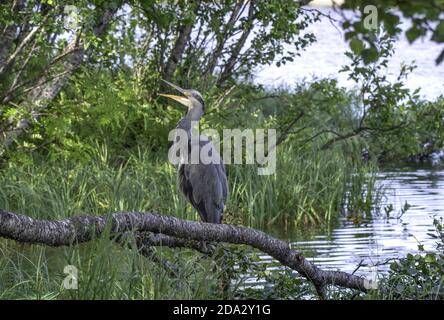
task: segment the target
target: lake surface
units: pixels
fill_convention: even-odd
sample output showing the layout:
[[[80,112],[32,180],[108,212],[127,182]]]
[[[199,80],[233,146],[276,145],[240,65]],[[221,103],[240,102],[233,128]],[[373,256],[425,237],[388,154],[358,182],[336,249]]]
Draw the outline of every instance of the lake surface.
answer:
[[[360,263],[369,265],[360,268],[355,274],[369,274],[373,270],[369,267],[382,262],[386,262],[391,259],[404,257],[409,253],[417,252],[419,243],[423,244],[426,251],[435,249],[435,240],[426,233],[434,232],[433,217],[444,217],[444,167],[423,165],[414,167],[407,167],[383,172],[379,174],[378,184],[385,189],[386,197],[384,201],[385,205],[393,204],[394,210],[389,216],[383,211],[375,214],[370,218],[358,223],[349,220],[344,214],[331,227],[306,230],[295,230],[289,233],[284,233],[280,231],[270,231],[274,236],[291,242],[293,248],[300,250],[312,262],[324,269],[338,270],[353,272]],[[271,270],[284,268],[276,263],[269,256],[261,255],[262,262],[269,264]],[[377,266],[378,272],[384,273],[389,268],[388,263]],[[406,202],[412,206],[402,216],[400,212]],[[248,281],[254,283],[254,278]]]
[[[274,65],[264,67],[257,69],[255,81],[270,88],[283,86],[290,88],[305,79],[322,78],[328,77],[338,79],[339,85],[349,88],[353,88],[355,84],[347,79],[347,75],[343,73],[338,73],[342,66],[348,64],[350,60],[343,53],[349,50],[349,46],[344,40],[344,35],[339,23],[333,23],[337,25],[336,29],[327,17],[321,17],[321,21],[311,26],[306,30],[315,34],[317,42],[310,45],[306,51],[301,52],[301,56],[281,67]],[[444,46],[425,39],[419,39],[410,45],[403,34],[395,44],[396,51],[389,63],[387,73],[388,79],[395,79],[399,71],[402,62],[409,63],[414,61],[418,68],[412,72],[406,82],[407,87],[411,89],[421,88],[421,94],[424,98],[432,100],[444,93],[444,62],[437,66],[435,61]],[[339,20],[338,14],[328,8],[318,8],[322,13],[329,14]],[[409,22],[400,20],[404,22],[400,27],[404,30],[409,26]],[[288,45],[286,49],[292,49]]]
[[[322,268],[353,272],[360,263],[369,265],[358,270],[356,274],[367,274],[371,272],[370,266],[392,259],[401,258],[418,251],[418,244],[424,245],[425,250],[433,250],[436,241],[426,233],[434,232],[433,217],[444,217],[444,167],[421,166],[400,168],[379,173],[379,185],[386,189],[386,197],[384,205],[392,204],[394,209],[388,217],[382,208],[381,212],[357,224],[343,215],[330,227],[294,231],[285,233],[281,230],[266,230],[276,237],[290,241],[295,249],[299,249],[314,263]],[[307,28],[317,36],[317,41],[293,61],[279,68],[274,65],[263,67],[257,70],[255,81],[269,88],[283,86],[289,88],[302,81],[328,77],[338,79],[340,85],[352,89],[355,84],[347,79],[347,75],[337,72],[350,61],[343,53],[349,49],[340,26],[336,29],[327,18],[321,16],[321,21]],[[387,73],[388,79],[394,79],[398,73],[402,62],[409,63],[414,61],[417,66],[406,82],[407,87],[411,89],[421,88],[421,94],[424,98],[432,100],[444,93],[444,63],[438,66],[434,62],[444,46],[421,38],[411,45],[402,34],[395,44],[396,51],[389,63]],[[261,255],[262,261],[268,264],[270,269],[283,269],[267,255]],[[338,15],[328,8],[317,9],[338,19]],[[379,272],[384,273],[388,268],[388,263],[377,266]],[[401,216],[401,209],[406,202],[412,207]],[[400,28],[406,29],[410,23],[404,21]],[[253,279],[249,279],[250,284],[259,284]]]

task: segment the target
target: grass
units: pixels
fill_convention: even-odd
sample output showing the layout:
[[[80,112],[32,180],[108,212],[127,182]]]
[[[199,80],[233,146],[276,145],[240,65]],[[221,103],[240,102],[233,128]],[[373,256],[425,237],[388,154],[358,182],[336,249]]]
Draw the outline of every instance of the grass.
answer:
[[[123,249],[105,236],[90,243],[73,247],[53,248],[15,243],[4,239],[0,240],[0,299],[52,299],[56,298],[89,299],[188,299],[221,297],[217,282],[217,266],[211,261],[186,250],[177,252],[167,249],[159,249],[159,253],[176,262],[181,273],[173,279],[160,267],[137,254],[135,250]],[[92,160],[86,164],[77,164],[64,161],[36,160],[31,164],[8,163],[0,173],[0,208],[44,219],[59,219],[85,213],[95,215],[102,215],[117,211],[154,211],[186,219],[197,220],[198,216],[177,191],[176,180],[176,168],[166,161],[164,154],[154,154],[141,150],[126,159],[112,159],[105,146],[98,146]],[[333,149],[328,152],[298,149],[283,145],[278,154],[276,175],[258,176],[256,166],[227,166],[231,195],[227,205],[226,222],[265,228],[271,225],[298,226],[312,224],[327,223],[336,217],[345,203],[356,209],[368,200],[362,188],[348,188],[364,181],[371,181],[365,190],[373,190],[372,180],[365,178],[373,171],[355,160],[345,158],[342,149]],[[67,275],[63,272],[68,264],[79,268],[79,290],[65,290],[61,284]]]
[[[175,261],[180,268],[180,274],[175,278],[171,278],[164,270],[140,255],[134,250],[124,250],[110,241],[98,240],[90,243],[70,248],[49,248],[38,246],[18,245],[9,241],[0,241],[1,254],[0,263],[0,299],[150,299],[197,299],[207,298],[217,285],[212,269],[204,266],[211,262],[201,263],[197,255],[193,255],[188,252],[179,255],[169,252],[170,256],[174,255]],[[78,290],[65,289],[63,283],[68,274],[64,272],[67,265],[74,265],[78,271]]]
[[[252,166],[232,166],[228,168],[231,187],[231,197],[227,213],[237,215],[242,224],[263,228],[272,225],[283,225],[289,227],[296,227],[309,224],[316,225],[329,222],[337,216],[346,203],[350,212],[360,212],[374,206],[373,197],[377,193],[374,175],[375,168],[370,165],[366,166],[351,159],[345,159],[341,149],[334,149],[328,152],[320,152],[316,150],[305,151],[291,146],[284,146],[278,153],[276,174],[271,176],[260,176],[255,173],[256,168]]]
[[[106,147],[100,147],[90,162],[86,164],[75,164],[64,161],[37,161],[31,165],[10,163],[1,172],[0,208],[27,214],[37,218],[58,219],[82,213],[101,215],[117,211],[154,211],[190,220],[199,219],[196,213],[178,191],[176,181],[176,168],[167,161],[164,155],[140,151],[124,161],[112,159],[108,153]],[[277,167],[275,175],[258,176],[256,165],[227,165],[230,194],[227,205],[227,219],[245,225],[262,228],[268,225],[283,224],[297,226],[305,224],[327,223],[336,217],[345,203],[349,211],[366,209],[373,204],[375,188],[374,168],[344,157],[342,149],[333,149],[327,152],[309,151],[289,146],[284,146],[277,154]]]

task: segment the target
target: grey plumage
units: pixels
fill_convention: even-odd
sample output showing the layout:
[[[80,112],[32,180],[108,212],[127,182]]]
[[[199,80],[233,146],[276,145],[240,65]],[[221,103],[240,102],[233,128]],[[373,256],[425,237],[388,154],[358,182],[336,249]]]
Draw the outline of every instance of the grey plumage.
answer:
[[[187,115],[178,122],[177,128],[185,130],[188,135],[188,163],[180,163],[178,170],[178,184],[181,191],[192,205],[198,212],[203,222],[217,223],[221,223],[225,204],[228,194],[228,184],[224,165],[220,156],[214,148],[211,141],[207,138],[202,136],[197,140],[195,136],[191,139],[192,132],[191,121],[198,121],[203,114],[204,110],[204,102],[202,96],[195,90],[186,90],[165,81],[185,95],[186,99],[184,97],[162,94],[162,95],[173,99],[188,107]],[[193,147],[203,148],[205,146],[214,161],[208,164],[204,164],[200,160],[198,164],[191,164],[191,156],[192,144],[199,144]]]
[[[227,187],[227,181],[225,171],[223,164],[181,164],[178,171],[179,187],[188,200],[198,212],[203,222],[221,223],[224,207],[228,192]]]

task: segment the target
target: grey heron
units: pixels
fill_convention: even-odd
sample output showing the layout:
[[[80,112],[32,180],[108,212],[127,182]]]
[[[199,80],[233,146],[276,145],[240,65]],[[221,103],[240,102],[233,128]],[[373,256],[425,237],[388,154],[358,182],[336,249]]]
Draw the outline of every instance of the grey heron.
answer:
[[[224,209],[224,205],[227,198],[228,192],[227,179],[224,165],[220,156],[210,140],[201,136],[192,138],[192,122],[198,123],[205,110],[205,104],[202,96],[198,91],[191,89],[184,89],[163,79],[163,81],[183,94],[182,96],[167,94],[160,94],[160,95],[174,100],[187,107],[187,113],[178,123],[176,129],[181,129],[187,131],[188,141],[188,162],[179,164],[178,173],[178,180],[179,188],[191,204],[198,212],[203,222],[217,223],[221,223]],[[200,161],[196,164],[191,163],[191,152],[193,143],[198,145],[199,150],[205,146],[212,154],[212,158],[217,160],[207,164]]]

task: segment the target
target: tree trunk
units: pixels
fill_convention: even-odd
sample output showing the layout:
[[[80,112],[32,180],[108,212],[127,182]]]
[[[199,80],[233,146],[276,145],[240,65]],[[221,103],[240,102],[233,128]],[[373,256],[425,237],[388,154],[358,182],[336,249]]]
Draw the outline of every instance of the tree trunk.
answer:
[[[11,25],[9,26],[0,26],[1,30],[0,39],[0,69],[6,68],[5,67],[8,59],[10,55],[13,50],[13,42],[17,35],[16,34],[18,29],[18,25]],[[14,1],[13,5],[12,5],[11,9],[14,14],[18,14],[18,11],[22,9],[23,7],[24,0],[20,0],[18,1]],[[8,1],[2,0],[0,2],[1,5],[5,5]]]
[[[89,241],[103,234],[109,230],[109,236],[115,236],[127,232],[149,232],[166,235],[171,242],[176,238],[191,241],[207,241],[249,245],[271,256],[286,266],[296,271],[313,283],[320,296],[323,296],[326,285],[334,285],[359,290],[364,292],[368,289],[364,278],[343,272],[322,270],[304,258],[300,252],[291,249],[289,243],[272,237],[265,233],[254,229],[234,225],[194,222],[155,213],[125,212],[116,213],[105,216],[78,216],[57,221],[39,220],[26,216],[0,210],[0,236],[22,242],[57,246],[70,245]],[[182,241],[182,245],[186,244]]]
[[[187,44],[190,39],[193,28],[194,22],[192,21],[180,26],[178,35],[163,73],[163,78],[169,80],[170,80],[179,63],[181,59]],[[197,1],[194,5],[195,5],[194,14],[196,17],[201,1]]]
[[[34,38],[37,33],[43,26],[45,22],[47,17],[42,21],[42,23],[41,24],[32,28],[28,34],[27,34],[14,51],[14,52],[10,54],[7,58],[0,62],[0,77],[11,67],[16,59],[21,53],[24,49]]]
[[[28,93],[28,100],[32,102],[34,107],[32,112],[33,120],[38,119],[41,110],[46,108],[49,102],[57,96],[65,85],[71,76],[80,66],[84,61],[85,52],[83,45],[77,36],[65,49],[61,56],[65,59],[61,62],[63,67],[63,72],[56,76],[52,75],[41,77]],[[2,143],[5,149],[11,146],[17,138],[25,132],[30,126],[32,122],[30,119],[21,119],[14,128],[6,133]],[[93,28],[93,33],[96,37],[100,37],[104,32],[118,8],[106,9],[98,22]]]
[[[238,61],[239,56],[241,51],[245,44],[245,43],[253,28],[254,14],[254,4],[250,1],[246,28],[241,35],[233,50],[222,71],[217,82],[217,86],[221,86],[231,75],[234,67]]]
[[[6,27],[5,27],[1,35],[0,40],[0,70],[5,68],[9,56],[12,49],[12,44],[14,39],[16,35],[16,28],[13,26],[8,26]]]

